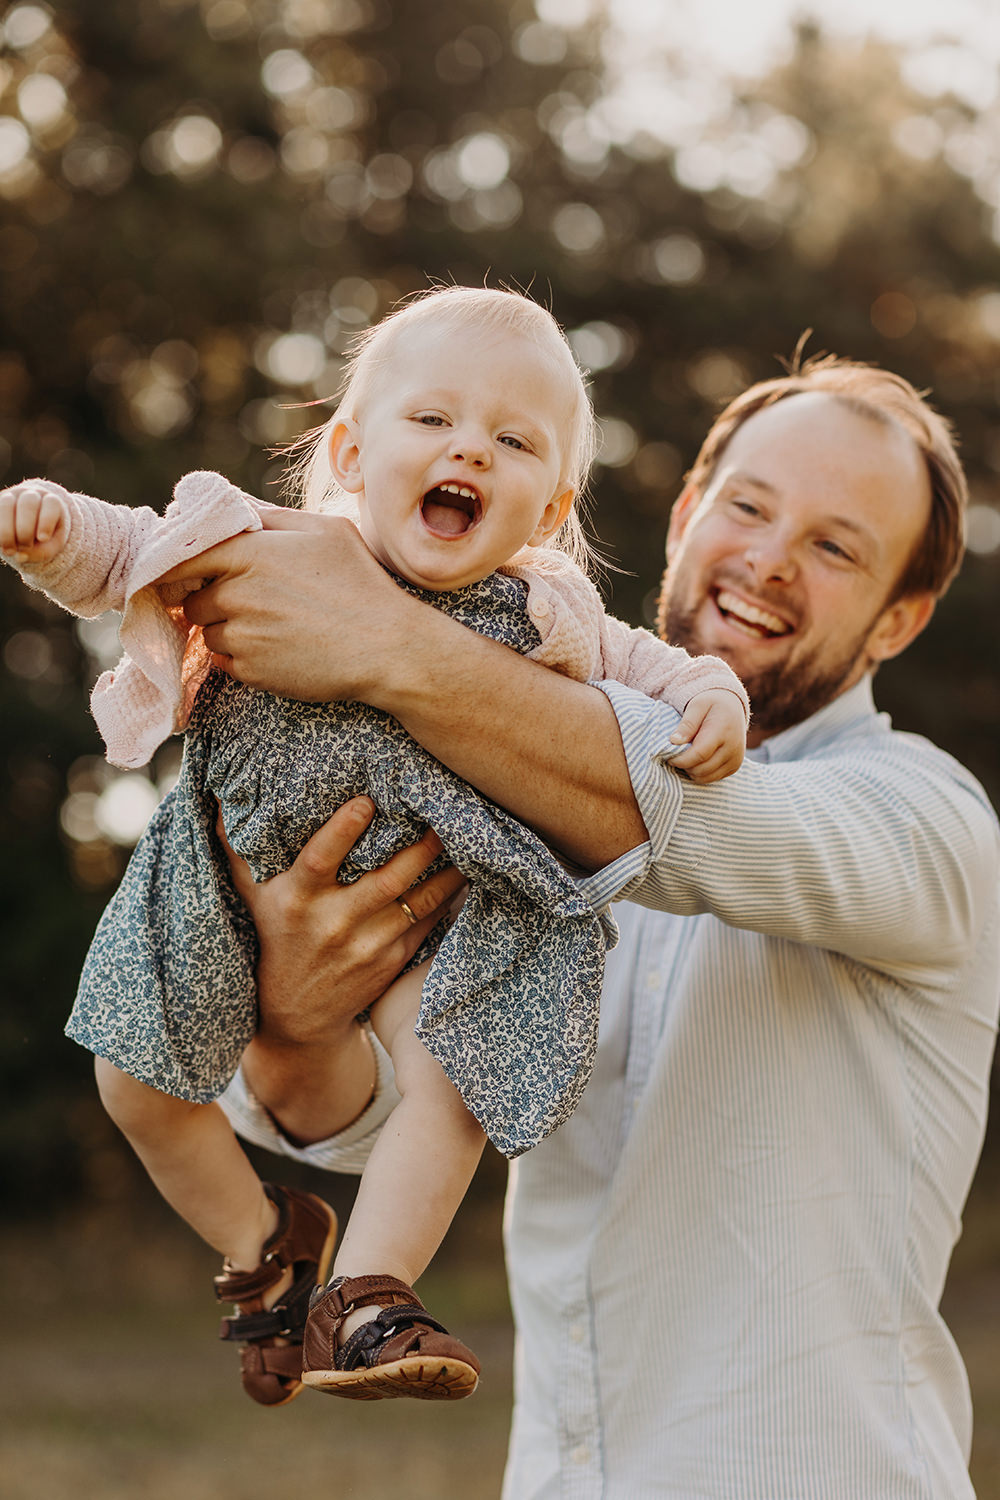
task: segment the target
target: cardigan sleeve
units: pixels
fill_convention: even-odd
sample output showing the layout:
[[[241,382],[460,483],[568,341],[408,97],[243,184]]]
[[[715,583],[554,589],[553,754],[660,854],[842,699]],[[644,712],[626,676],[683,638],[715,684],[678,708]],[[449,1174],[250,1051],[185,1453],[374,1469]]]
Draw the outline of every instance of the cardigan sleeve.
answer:
[[[59,501],[67,531],[67,541],[57,556],[47,562],[14,564],[26,585],[43,592],[69,612],[90,619],[110,610],[124,611],[131,576],[145,539],[155,530],[161,519],[150,507],[131,508],[108,503],[91,496],[70,492],[54,482],[38,479],[25,481],[23,487],[42,490]]]
[[[173,499],[162,516],[145,507],[133,509],[70,492],[45,480],[29,482],[58,496],[70,527],[66,546],[50,563],[20,566],[23,579],[77,615],[92,617],[113,609],[122,613],[120,636],[124,654],[114,671],[102,673],[93,690],[90,703],[112,764],[127,768],[142,766],[169,735],[185,727],[197,692],[209,669],[210,659],[200,628],[189,625],[182,608],[183,598],[199,586],[198,581],[164,585],[158,580],[174,566],[243,531],[261,529],[261,513],[273,507],[241,492],[217,472],[199,471],[184,476],[176,485]]]
[[[536,549],[533,555],[523,552],[509,571],[528,583],[527,613],[541,636],[541,644],[528,654],[533,660],[580,681],[614,680],[670,705],[682,714],[692,697],[714,688],[733,692],[739,699],[749,720],[749,700],[741,682],[725,661],[713,656],[691,656],[687,651],[657,639],[649,630],[633,628],[607,614],[594,585],[566,556],[551,549]]]

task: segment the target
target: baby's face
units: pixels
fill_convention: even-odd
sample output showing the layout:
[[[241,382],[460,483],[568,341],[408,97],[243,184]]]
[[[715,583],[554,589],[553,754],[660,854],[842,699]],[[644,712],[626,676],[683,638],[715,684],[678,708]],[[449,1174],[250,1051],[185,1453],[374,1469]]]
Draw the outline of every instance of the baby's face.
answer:
[[[564,441],[571,424],[572,400],[567,374],[550,355],[522,335],[447,328],[430,335],[412,330],[401,336],[387,369],[377,374],[355,422],[335,425],[330,442],[334,471],[341,483],[358,496],[362,533],[370,549],[388,568],[416,585],[433,590],[453,590],[482,579],[512,558],[524,545],[545,542],[562,523],[574,495],[565,475]]]

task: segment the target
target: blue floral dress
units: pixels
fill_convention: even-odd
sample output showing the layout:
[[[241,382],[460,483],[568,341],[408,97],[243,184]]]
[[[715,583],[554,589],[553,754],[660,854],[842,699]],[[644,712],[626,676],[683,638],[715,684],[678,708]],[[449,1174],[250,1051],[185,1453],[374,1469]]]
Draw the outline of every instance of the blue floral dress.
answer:
[[[614,924],[582,898],[573,879],[536,835],[434,760],[390,717],[363,704],[306,704],[256,690],[213,671],[200,690],[188,729],[179,781],[154,815],[101,922],[86,961],[66,1034],[160,1092],[204,1103],[223,1092],[255,1030],[257,941],[252,921],[234,887],[215,830],[217,801],[230,842],[260,881],[286,869],[309,838],[347,798],[365,792],[375,801],[377,815],[342,867],[341,880],[357,879],[434,826],[448,859],[470,880],[469,894],[453,925],[434,930],[412,962],[434,956],[424,983],[416,1034],[443,1068],[499,1150],[513,1158],[544,1138],[573,1112],[589,1077],[594,1057],[605,949],[615,940]],[[521,579],[497,574],[457,592],[417,594],[477,631],[527,654],[541,639],[525,612],[527,586]]]

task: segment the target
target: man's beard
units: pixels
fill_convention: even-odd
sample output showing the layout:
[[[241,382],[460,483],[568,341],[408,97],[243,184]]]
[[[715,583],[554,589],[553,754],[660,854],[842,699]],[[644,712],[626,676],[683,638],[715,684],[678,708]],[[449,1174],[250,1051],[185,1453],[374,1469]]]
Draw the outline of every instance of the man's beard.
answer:
[[[772,735],[802,722],[838,696],[865,655],[864,647],[871,628],[869,624],[833,663],[818,664],[819,649],[793,663],[777,664],[740,677],[750,698],[753,730]],[[661,638],[673,645],[683,646],[691,655],[705,654],[695,628],[695,611],[671,604],[665,573],[659,604],[657,628]]]

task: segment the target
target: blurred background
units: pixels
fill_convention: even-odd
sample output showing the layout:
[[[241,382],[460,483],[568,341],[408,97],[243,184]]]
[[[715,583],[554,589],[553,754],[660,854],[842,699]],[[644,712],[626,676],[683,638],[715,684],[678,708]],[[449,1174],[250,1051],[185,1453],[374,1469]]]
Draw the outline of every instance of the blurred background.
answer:
[[[651,622],[669,506],[717,408],[748,382],[774,375],[808,329],[808,348],[886,363],[928,391],[959,432],[973,493],[967,565],[924,637],[878,677],[879,705],[958,755],[998,798],[1000,488],[1000,16],[993,0],[814,0],[533,0],[66,0],[30,3],[0,9],[0,482],[41,474],[117,502],[162,507],[182,472],[216,467],[246,489],[277,499],[281,465],[272,450],[326,414],[350,337],[428,280],[517,285],[551,306],[590,375],[604,439],[594,487],[594,524],[611,563],[606,592],[615,612],[635,623]],[[0,569],[0,1039],[0,1256],[5,1288],[0,1454],[7,1500],[148,1496],[152,1500],[256,1500],[287,1484],[368,1497],[437,1495],[445,1482],[471,1497],[498,1495],[509,1400],[510,1333],[499,1248],[503,1163],[489,1158],[427,1284],[488,1364],[481,1395],[453,1411],[350,1407],[308,1396],[284,1412],[262,1413],[239,1394],[232,1351],[214,1343],[213,1260],[161,1207],[96,1103],[89,1057],[61,1036],[87,940],[146,820],[176,771],[177,744],[165,746],[145,773],[107,768],[86,702],[96,672],[116,659],[115,619],[77,623]],[[947,1312],[970,1369],[978,1418],[973,1468],[981,1500],[1000,1500],[1000,1149],[989,1137],[947,1290]],[[319,1182],[259,1157],[259,1165],[349,1205],[352,1184]]]

